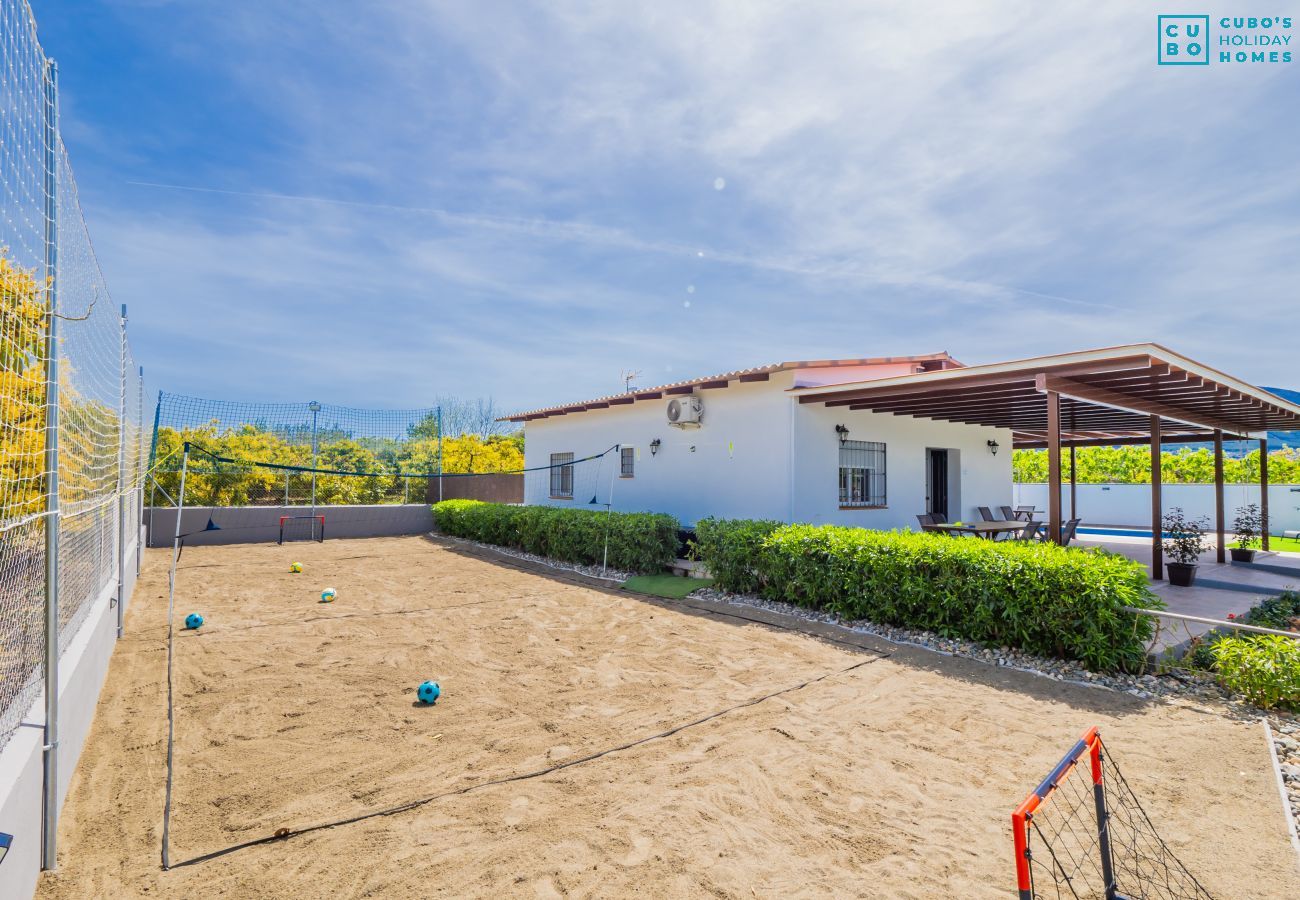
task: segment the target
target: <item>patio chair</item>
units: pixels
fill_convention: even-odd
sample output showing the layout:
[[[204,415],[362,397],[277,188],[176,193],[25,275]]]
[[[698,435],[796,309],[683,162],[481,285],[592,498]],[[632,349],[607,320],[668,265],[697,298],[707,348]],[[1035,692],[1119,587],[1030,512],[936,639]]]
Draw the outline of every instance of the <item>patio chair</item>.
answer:
[[[979,506],[977,509],[983,521],[987,522],[998,521],[988,506]]]
[[[1014,521],[1019,518],[1017,514],[1010,505],[1004,505],[999,507],[999,511],[1004,521]]]
[[[933,524],[947,524],[948,520],[945,514],[939,513],[933,513],[929,514]]]
[[[1014,535],[1011,539],[1017,541],[1028,542],[1040,539],[1039,533],[1043,523],[1037,522],[1030,519],[1020,532]]]
[[[1065,523],[1062,528],[1062,533],[1061,546],[1068,546],[1075,537],[1078,526],[1081,522],[1081,518],[1072,518]]]
[[[933,530],[934,520],[932,515],[928,514],[918,514],[917,517],[920,527],[922,531],[928,531]]]
[[[1027,521],[1032,521],[1036,511],[1035,507],[1031,505],[1020,505],[1015,508],[1016,518],[1023,518]]]

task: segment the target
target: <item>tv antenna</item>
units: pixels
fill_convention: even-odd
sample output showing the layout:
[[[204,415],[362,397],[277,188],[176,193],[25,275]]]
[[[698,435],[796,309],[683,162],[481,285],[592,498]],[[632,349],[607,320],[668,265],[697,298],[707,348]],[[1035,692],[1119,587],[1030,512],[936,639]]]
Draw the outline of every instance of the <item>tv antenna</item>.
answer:
[[[635,389],[633,382],[637,380],[643,373],[639,370],[632,370],[621,370],[620,377],[624,385],[624,392],[629,393]]]

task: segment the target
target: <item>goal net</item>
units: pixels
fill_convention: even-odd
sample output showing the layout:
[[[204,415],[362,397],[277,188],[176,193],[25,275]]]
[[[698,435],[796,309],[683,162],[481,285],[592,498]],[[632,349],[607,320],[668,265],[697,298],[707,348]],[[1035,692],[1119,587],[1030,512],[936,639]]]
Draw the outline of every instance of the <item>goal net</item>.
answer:
[[[323,542],[325,530],[325,517],[322,513],[315,515],[288,515],[279,517],[279,544],[295,541],[308,541]]]
[[[1105,748],[1097,728],[1089,728],[1012,815],[1017,884],[1020,900],[1043,898],[1095,898],[1109,900],[1200,900],[1211,896],[1170,850]]]

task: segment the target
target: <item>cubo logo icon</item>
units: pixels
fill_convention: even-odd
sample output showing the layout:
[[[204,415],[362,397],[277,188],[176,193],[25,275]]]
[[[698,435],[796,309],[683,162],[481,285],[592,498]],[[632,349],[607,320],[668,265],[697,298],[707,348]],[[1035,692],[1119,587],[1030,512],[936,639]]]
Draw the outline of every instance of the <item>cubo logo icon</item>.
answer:
[[[1158,65],[1209,65],[1209,15],[1159,15],[1158,20]]]

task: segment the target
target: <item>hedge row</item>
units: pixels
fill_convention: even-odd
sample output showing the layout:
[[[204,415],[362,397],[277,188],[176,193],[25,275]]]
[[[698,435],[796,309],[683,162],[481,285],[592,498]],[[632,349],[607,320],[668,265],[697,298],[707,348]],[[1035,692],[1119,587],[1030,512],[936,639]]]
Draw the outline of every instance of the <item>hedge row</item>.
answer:
[[[1164,608],[1151,591],[1142,565],[1115,554],[1034,543],[998,542],[915,532],[887,532],[831,526],[787,525],[769,521],[707,519],[697,524],[695,552],[721,587],[836,613],[845,618],[926,629],[947,637],[973,640],[989,646],[1012,646],[1034,654],[1075,659],[1096,671],[1141,669],[1154,626],[1151,618],[1121,611],[1120,607]]]
[[[448,500],[433,505],[434,520],[439,530],[450,535],[518,549],[564,561],[587,564],[602,563],[608,536],[608,565],[617,569],[640,573],[657,573],[672,563],[676,554],[678,521],[670,515],[646,513],[625,513],[539,506],[517,506],[469,500]]]

